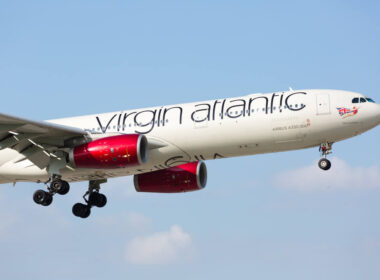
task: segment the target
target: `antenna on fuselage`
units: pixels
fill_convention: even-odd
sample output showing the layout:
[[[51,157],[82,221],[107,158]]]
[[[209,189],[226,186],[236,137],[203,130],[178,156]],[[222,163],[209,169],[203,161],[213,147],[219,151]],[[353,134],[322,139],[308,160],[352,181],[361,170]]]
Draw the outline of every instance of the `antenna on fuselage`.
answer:
[[[289,88],[290,92],[292,92],[293,94],[294,90],[290,87]]]

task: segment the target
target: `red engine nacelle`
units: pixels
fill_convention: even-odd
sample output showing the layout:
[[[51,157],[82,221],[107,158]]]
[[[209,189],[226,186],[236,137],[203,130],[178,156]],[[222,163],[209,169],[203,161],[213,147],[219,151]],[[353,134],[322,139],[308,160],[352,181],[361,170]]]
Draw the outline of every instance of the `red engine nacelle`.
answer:
[[[76,168],[92,168],[97,169],[102,168],[106,169],[111,168],[119,168],[129,166],[138,165],[146,162],[147,158],[148,144],[146,137],[138,134],[130,134],[128,135],[121,135],[102,138],[76,147],[71,150],[69,155],[70,161]]]
[[[206,186],[207,178],[207,169],[204,162],[194,162],[161,170],[140,174],[134,176],[134,184],[137,192],[173,193],[193,191],[202,189]]]

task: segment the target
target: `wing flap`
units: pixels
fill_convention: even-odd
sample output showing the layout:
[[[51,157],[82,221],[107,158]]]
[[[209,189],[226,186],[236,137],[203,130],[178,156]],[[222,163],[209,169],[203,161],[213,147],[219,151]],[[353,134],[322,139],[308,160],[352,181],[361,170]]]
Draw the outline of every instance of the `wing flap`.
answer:
[[[46,151],[36,146],[32,146],[21,152],[25,157],[25,159],[27,159],[37,166],[41,169],[43,169],[47,167],[50,161],[50,154]]]

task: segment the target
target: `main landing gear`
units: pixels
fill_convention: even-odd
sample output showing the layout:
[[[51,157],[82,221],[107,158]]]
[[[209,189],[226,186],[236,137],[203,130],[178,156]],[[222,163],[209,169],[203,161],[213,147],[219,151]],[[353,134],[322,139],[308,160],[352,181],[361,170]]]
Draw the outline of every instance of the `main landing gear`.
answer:
[[[88,190],[83,197],[85,204],[81,203],[77,203],[73,206],[72,211],[75,216],[82,218],[88,218],[91,213],[91,209],[94,205],[95,206],[100,208],[105,206],[107,202],[107,197],[103,194],[99,193],[100,189],[100,184],[107,182],[106,178],[105,180],[90,181],[89,184],[89,188]]]
[[[321,153],[323,158],[320,159],[318,163],[319,168],[326,171],[330,169],[331,167],[331,162],[327,159],[327,155],[331,153],[332,153],[332,143],[327,142],[322,144],[321,143],[319,150]]]
[[[57,193],[61,195],[64,195],[68,193],[70,189],[70,187],[69,183],[63,180],[58,176],[54,175],[51,180],[50,186],[46,187],[48,191],[40,190],[38,190],[34,193],[33,198],[34,202],[41,205],[45,206],[49,206],[52,202],[53,200],[53,196]]]

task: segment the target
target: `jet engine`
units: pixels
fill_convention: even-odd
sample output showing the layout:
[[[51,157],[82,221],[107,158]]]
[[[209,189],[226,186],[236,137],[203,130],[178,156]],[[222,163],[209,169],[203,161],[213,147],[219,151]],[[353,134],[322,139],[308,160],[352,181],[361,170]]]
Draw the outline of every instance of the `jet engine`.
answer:
[[[139,192],[166,193],[176,193],[194,191],[202,189],[206,186],[207,180],[207,169],[204,162],[193,162],[182,165],[152,172],[140,174],[134,176],[134,183],[136,191]]]
[[[69,157],[69,162],[77,168],[110,169],[139,165],[145,163],[148,157],[148,143],[145,136],[137,134],[129,134],[127,135],[120,135],[102,138],[76,147],[70,150]]]

